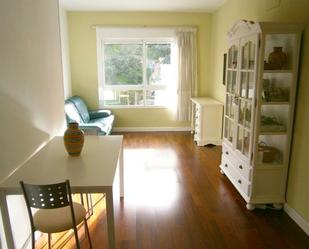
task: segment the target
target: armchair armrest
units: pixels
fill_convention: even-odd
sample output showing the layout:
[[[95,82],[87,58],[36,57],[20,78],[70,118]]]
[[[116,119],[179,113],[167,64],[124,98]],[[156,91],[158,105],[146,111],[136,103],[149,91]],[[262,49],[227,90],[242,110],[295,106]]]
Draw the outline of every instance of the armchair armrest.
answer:
[[[79,127],[82,131],[83,130],[85,135],[98,135],[100,131],[100,128],[92,124],[80,124]]]
[[[109,110],[92,110],[94,111],[89,111],[89,113],[90,119],[94,119],[107,117],[111,115],[111,111]]]

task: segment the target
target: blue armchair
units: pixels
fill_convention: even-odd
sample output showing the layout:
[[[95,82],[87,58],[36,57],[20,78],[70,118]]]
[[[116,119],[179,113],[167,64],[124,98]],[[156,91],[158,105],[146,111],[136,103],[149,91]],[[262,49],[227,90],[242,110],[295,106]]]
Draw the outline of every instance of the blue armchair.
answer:
[[[107,135],[111,134],[114,120],[114,116],[110,110],[97,110],[89,111],[84,101],[81,97],[77,96],[73,96],[66,100],[65,101],[65,108],[66,118],[68,123],[75,122],[79,123],[79,127],[87,134]]]

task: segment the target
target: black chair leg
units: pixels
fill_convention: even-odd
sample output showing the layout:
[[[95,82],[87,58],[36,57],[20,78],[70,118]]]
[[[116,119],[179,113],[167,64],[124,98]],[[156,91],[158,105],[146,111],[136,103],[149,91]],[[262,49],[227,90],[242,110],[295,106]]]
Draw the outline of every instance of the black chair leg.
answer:
[[[84,219],[85,232],[86,232],[88,238],[89,244],[89,248],[92,248],[92,244],[91,240],[88,226],[87,221],[87,219]]]
[[[76,245],[77,249],[80,249],[80,245],[79,241],[78,234],[76,226],[74,228],[74,232],[76,243]]]
[[[32,249],[35,249],[35,235],[33,230],[31,233]]]
[[[48,248],[51,249],[51,235],[52,234],[48,233]]]

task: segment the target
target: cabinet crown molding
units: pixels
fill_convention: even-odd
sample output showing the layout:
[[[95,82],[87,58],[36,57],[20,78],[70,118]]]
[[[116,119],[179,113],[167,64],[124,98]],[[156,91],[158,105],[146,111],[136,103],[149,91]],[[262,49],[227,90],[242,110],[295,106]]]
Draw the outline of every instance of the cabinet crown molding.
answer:
[[[259,33],[262,32],[260,24],[257,22],[245,20],[238,20],[227,33],[228,39],[230,39],[233,37],[243,36],[245,34],[255,33]]]

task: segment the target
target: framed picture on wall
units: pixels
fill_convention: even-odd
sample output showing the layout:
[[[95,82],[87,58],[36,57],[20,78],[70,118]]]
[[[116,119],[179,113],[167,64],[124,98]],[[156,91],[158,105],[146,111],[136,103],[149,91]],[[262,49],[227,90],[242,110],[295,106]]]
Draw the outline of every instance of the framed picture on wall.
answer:
[[[226,69],[227,57],[227,53],[224,53],[223,56],[223,83],[222,81],[223,85],[225,85],[226,81]]]

